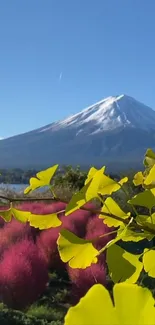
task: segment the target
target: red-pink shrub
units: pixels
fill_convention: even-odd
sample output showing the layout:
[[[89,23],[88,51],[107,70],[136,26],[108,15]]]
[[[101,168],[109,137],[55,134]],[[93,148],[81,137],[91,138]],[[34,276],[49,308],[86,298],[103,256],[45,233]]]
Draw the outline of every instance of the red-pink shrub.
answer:
[[[33,242],[29,240],[24,240],[21,242],[13,245],[9,250],[4,253],[3,259],[0,264],[0,297],[3,302],[9,307],[17,309],[22,309],[34,302],[44,291],[46,287],[48,280],[48,272],[47,265],[41,253]]]
[[[108,242],[114,238],[115,238],[115,236],[114,234],[108,235],[100,238],[96,238],[102,235],[104,235],[114,230],[114,228],[110,228],[106,225],[104,224],[102,219],[98,219],[100,218],[97,216],[95,217],[90,219],[87,224],[86,234],[85,239],[91,240],[95,239],[93,242],[94,247],[99,250],[105,246]],[[106,254],[104,251],[98,258],[98,260],[104,263],[106,258]]]
[[[18,221],[14,219],[12,219],[11,222],[7,223],[5,223],[4,227],[0,229],[0,259],[1,259],[4,252],[7,249],[13,244],[27,238],[28,239],[34,239],[34,233],[35,229],[32,227],[30,227],[28,223],[25,224]]]
[[[97,264],[93,264],[89,267],[85,269],[73,269],[68,266],[67,268],[69,277],[72,283],[72,301],[73,305],[74,303],[76,304],[80,298],[84,296],[86,293],[94,284],[99,283],[105,285],[106,285],[106,271],[105,266],[99,263]]]
[[[75,226],[70,221],[68,217],[64,216],[62,216],[61,221],[62,221],[62,225],[61,226],[56,228],[52,228],[42,231],[39,236],[37,240],[37,244],[39,248],[43,253],[50,268],[50,269],[54,269],[58,271],[64,268],[64,263],[61,261],[57,246],[57,240],[61,229],[63,228],[67,229],[72,232],[76,234],[77,234]]]
[[[86,231],[86,239],[91,240],[97,238],[97,237],[108,233],[113,231],[114,229],[115,228],[110,228],[106,225],[104,224],[102,219],[98,219],[100,218],[98,216],[94,216],[96,217],[90,219],[87,224]],[[110,234],[112,235],[109,235],[102,237],[98,239],[94,242],[94,246],[98,249],[100,249],[108,243],[113,237],[114,239],[114,234]]]
[[[37,202],[31,203],[33,202],[25,202],[17,206],[17,208],[25,211],[29,211],[35,214],[48,214],[57,212],[63,210],[65,210],[66,204],[62,202],[55,202],[51,203]]]
[[[94,217],[94,213],[93,212],[80,209],[71,214],[67,217],[74,226],[76,229],[76,233],[79,237],[84,238],[86,233],[86,227],[89,219]],[[88,203],[83,206],[90,209],[95,209],[95,207],[92,203]]]

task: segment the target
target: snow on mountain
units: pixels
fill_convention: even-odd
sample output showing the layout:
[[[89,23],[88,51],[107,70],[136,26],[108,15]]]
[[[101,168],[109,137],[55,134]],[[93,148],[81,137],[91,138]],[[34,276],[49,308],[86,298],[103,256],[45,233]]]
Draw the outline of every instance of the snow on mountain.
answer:
[[[44,132],[48,130],[58,130],[61,128],[80,128],[82,129],[78,131],[78,135],[81,132],[85,125],[93,123],[96,127],[94,131],[90,134],[113,130],[119,128],[123,128],[127,127],[138,128],[145,130],[155,129],[155,112],[150,108],[139,102],[133,98],[126,95],[121,95],[119,96],[112,96],[105,99],[83,110],[79,113],[71,116],[63,120],[41,129],[39,132]]]
[[[155,111],[131,97],[124,95],[112,96],[102,100],[94,105],[88,107],[80,112],[65,119],[26,133],[12,137],[4,139],[0,141],[0,168],[11,168],[15,167],[28,168],[38,168],[47,167],[57,163],[61,165],[67,164],[87,166],[103,166],[104,164],[113,166],[112,168],[121,170],[123,165],[133,168],[141,163],[145,152],[148,147],[155,149]]]

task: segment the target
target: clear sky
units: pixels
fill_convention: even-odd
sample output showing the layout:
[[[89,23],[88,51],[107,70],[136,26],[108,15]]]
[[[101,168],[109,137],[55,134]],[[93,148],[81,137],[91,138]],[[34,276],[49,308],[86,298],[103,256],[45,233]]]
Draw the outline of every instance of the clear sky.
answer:
[[[0,128],[0,136],[5,137],[13,135],[40,127],[73,114],[103,98],[112,95],[118,95],[124,93],[134,97],[155,109],[155,0],[31,0],[0,0],[0,115],[1,119]]]

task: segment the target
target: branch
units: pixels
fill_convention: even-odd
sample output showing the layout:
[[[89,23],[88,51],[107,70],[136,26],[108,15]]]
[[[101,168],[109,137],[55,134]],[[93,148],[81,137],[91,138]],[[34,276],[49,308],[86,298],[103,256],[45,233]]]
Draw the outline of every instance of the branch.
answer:
[[[8,203],[19,202],[25,202],[42,201],[61,202],[66,204],[70,203],[68,201],[60,199],[61,198],[52,197],[48,198],[22,197],[16,197],[16,198],[0,195],[0,199],[2,199],[8,201],[10,202]],[[129,218],[127,219],[123,219],[110,213],[101,212],[100,210],[96,209],[91,209],[83,206],[79,208],[78,209],[94,213],[94,214],[101,215],[113,218],[113,219],[121,222],[127,225],[129,222]],[[150,228],[146,226],[141,226],[134,222],[130,225],[130,229],[134,227],[133,231],[135,230],[143,232],[144,231],[145,231],[154,235],[155,235],[155,230]],[[65,210],[62,210],[61,213],[65,212]]]

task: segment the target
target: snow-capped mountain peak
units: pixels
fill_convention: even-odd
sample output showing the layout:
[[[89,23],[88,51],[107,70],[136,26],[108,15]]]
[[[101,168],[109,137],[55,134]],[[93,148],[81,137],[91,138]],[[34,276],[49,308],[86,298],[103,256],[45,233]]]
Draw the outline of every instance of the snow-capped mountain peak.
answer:
[[[53,131],[62,128],[72,128],[77,129],[77,134],[78,134],[86,129],[89,134],[94,134],[96,133],[110,131],[119,128],[123,128],[127,127],[138,128],[145,130],[155,129],[155,111],[129,96],[123,94],[118,96],[111,96],[104,99],[86,108],[80,112],[65,119],[56,123],[51,124],[48,129]],[[47,127],[41,129],[40,132],[47,131]]]

